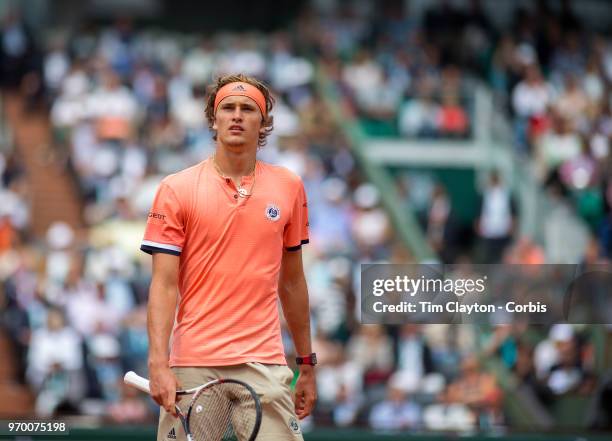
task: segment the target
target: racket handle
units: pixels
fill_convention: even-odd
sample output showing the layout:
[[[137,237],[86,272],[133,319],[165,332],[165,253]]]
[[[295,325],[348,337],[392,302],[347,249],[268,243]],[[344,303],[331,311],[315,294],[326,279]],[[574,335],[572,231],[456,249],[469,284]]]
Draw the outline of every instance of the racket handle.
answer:
[[[145,393],[150,394],[149,380],[138,375],[134,371],[130,371],[125,374],[124,379],[124,383],[133,387]]]

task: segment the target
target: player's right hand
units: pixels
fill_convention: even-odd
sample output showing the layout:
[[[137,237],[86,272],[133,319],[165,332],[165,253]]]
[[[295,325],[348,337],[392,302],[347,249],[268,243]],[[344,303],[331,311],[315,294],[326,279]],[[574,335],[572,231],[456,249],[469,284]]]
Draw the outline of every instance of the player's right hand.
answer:
[[[179,383],[175,375],[169,367],[165,366],[166,367],[150,367],[150,389],[152,398],[169,413],[176,417],[177,417],[177,412],[175,407],[176,397],[176,392],[180,387]]]

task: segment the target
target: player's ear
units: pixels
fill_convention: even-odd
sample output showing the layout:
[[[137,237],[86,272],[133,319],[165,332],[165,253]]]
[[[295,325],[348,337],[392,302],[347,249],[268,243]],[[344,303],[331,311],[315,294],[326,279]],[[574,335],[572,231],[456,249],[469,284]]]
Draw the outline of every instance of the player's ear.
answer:
[[[267,120],[263,118],[262,117],[259,131],[260,133],[264,133],[266,129],[266,124]]]

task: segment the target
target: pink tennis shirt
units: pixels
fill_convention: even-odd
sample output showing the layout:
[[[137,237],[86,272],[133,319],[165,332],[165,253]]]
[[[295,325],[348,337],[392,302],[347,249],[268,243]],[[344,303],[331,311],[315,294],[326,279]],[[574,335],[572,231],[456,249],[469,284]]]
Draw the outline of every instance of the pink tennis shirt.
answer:
[[[162,252],[180,256],[179,277],[180,300],[172,337],[170,366],[218,366],[257,362],[275,364],[286,364],[281,335],[277,301],[277,291],[283,250],[296,251],[308,242],[308,221],[306,196],[302,180],[287,169],[257,161],[254,176],[243,177],[242,186],[252,192],[251,197],[240,197],[233,181],[218,174],[210,158],[192,167],[167,177],[161,183],[149,214],[141,250],[148,253]]]

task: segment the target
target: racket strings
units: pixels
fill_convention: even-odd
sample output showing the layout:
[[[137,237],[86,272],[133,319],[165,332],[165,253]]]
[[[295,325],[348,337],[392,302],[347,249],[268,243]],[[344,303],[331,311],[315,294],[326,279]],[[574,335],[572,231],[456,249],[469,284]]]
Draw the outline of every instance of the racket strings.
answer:
[[[248,389],[242,385],[235,383],[228,382],[215,384],[202,392],[192,404],[189,420],[190,431],[195,441],[249,441],[256,424],[257,412],[255,400]]]

